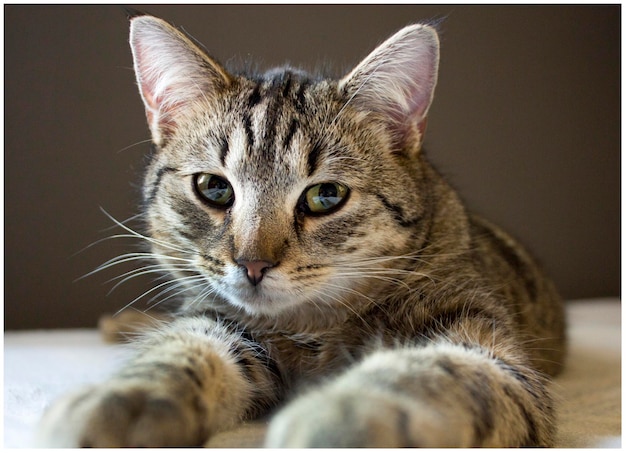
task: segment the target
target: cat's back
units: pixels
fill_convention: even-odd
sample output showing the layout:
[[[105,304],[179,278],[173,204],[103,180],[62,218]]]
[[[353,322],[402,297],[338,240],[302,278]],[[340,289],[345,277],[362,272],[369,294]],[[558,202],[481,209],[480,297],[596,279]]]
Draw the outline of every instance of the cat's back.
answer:
[[[509,308],[524,336],[528,338],[528,344],[523,345],[534,359],[537,368],[553,376],[562,369],[566,346],[565,319],[563,302],[554,285],[532,255],[515,239],[498,226],[477,215],[470,215],[470,226],[473,261],[482,275],[491,280],[492,286],[502,293],[504,300],[511,304]]]

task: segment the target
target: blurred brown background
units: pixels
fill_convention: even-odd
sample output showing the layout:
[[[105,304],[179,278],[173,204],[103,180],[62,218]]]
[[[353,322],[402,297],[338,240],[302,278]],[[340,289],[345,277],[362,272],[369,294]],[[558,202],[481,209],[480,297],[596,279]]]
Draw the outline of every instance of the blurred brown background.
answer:
[[[407,23],[443,18],[441,75],[430,117],[426,146],[431,158],[461,192],[472,207],[520,237],[542,261],[567,299],[620,295],[620,6],[248,6],[142,6],[137,7],[183,26],[223,62],[234,56],[250,57],[267,67],[289,62],[311,70],[328,61],[340,76],[384,39]],[[33,6],[5,5],[5,280],[5,329],[94,326],[99,314],[119,309],[151,286],[150,279],[126,283],[107,296],[113,284],[105,282],[123,270],[113,270],[73,281],[108,259],[130,249],[124,241],[110,240],[80,251],[92,242],[118,232],[100,208],[123,220],[136,213],[139,184],[149,136],[131,68],[126,16],[119,6]]]

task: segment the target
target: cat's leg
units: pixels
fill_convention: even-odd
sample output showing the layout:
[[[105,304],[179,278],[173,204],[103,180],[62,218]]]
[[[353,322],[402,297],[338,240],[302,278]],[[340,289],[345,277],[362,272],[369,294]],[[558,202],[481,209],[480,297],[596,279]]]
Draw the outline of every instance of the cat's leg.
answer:
[[[452,343],[446,338],[423,347],[406,347],[375,352],[334,380],[297,398],[271,421],[266,445],[273,447],[460,447],[486,446],[548,446],[552,443],[553,427],[553,409],[543,379],[515,359],[496,358],[488,348],[478,345]]]
[[[271,361],[260,346],[239,332],[204,318],[178,319],[147,335],[140,343],[136,357],[108,381],[80,391],[59,401],[48,410],[42,421],[38,435],[38,444],[52,447],[197,446],[205,442],[212,433],[225,429],[275,403],[276,373],[268,365]]]

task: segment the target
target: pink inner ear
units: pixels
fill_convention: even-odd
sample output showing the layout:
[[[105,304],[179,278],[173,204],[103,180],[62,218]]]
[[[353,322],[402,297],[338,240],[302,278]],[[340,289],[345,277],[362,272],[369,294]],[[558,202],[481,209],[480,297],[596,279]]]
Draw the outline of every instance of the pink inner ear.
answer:
[[[134,44],[136,66],[135,67],[139,87],[145,104],[147,114],[151,117],[161,110],[161,104],[163,100],[155,97],[156,85],[158,77],[157,76],[158,72],[146,62],[147,57],[140,43],[136,42]]]
[[[150,80],[146,75],[150,72],[146,69],[145,58],[145,54],[138,39],[136,39],[131,42],[135,61],[135,72],[141,95],[144,102],[145,110],[148,124],[152,127],[158,119],[160,109],[154,96],[154,80]]]
[[[147,16],[139,16],[131,21],[130,41],[134,59],[134,64],[137,80],[146,111],[146,115],[152,134],[154,142],[158,144],[172,134],[180,120],[180,114],[200,98],[209,100],[215,96],[217,90],[228,85],[231,77],[219,64],[211,59],[183,33],[162,20]]]
[[[346,93],[351,102],[365,110],[379,113],[383,119],[388,119],[389,131],[397,142],[397,146],[401,149],[409,147],[418,149],[426,127],[426,116],[432,100],[437,78],[439,55],[439,42],[435,30],[430,27],[417,24],[402,29],[374,50],[349,74],[340,83],[340,87],[347,87]]]
[[[163,109],[153,110],[146,108],[146,116],[148,124],[157,128],[162,136],[169,136],[175,129],[177,124],[174,119],[174,114],[177,108],[181,104],[170,104],[165,112]]]
[[[425,119],[426,116],[431,103],[436,82],[436,68],[433,67],[432,62],[426,59],[422,59],[419,63],[424,66],[427,66],[416,70],[415,73],[421,79],[413,85],[413,90],[408,101],[409,111],[414,120],[420,121],[420,119]]]
[[[158,143],[163,138],[169,135],[175,130],[176,124],[174,117],[175,112],[182,107],[182,102],[172,102],[172,99],[165,99],[172,94],[169,90],[173,87],[165,87],[159,95],[156,95],[157,89],[157,85],[163,75],[154,65],[156,58],[150,56],[143,48],[139,39],[135,39],[133,45],[135,60],[135,66],[136,74],[140,90],[144,103],[147,121],[151,129],[154,141]]]
[[[383,111],[387,108],[387,113],[392,120],[392,128],[398,141],[398,145],[403,147],[412,142],[417,146],[423,139],[427,124],[427,115],[431,103],[436,82],[436,67],[431,56],[426,55],[412,61],[396,74],[397,80],[403,87],[403,95],[396,100],[379,106]]]

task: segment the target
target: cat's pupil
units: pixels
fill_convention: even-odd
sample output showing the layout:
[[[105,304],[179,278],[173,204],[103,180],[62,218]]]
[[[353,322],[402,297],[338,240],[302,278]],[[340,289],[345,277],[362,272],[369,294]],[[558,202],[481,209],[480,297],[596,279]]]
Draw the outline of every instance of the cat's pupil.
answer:
[[[231,185],[224,179],[215,175],[202,173],[196,176],[195,181],[196,188],[203,199],[213,206],[223,208],[229,207],[234,202],[234,193]]]
[[[348,193],[348,188],[341,184],[334,182],[330,183],[323,183],[312,186],[305,193],[305,208],[308,213],[313,214],[328,214],[335,211],[337,209],[346,201]]]
[[[327,208],[331,207],[339,201],[337,188],[334,184],[325,183],[320,186],[318,197],[319,202]]]
[[[228,189],[228,185],[223,181],[216,178],[211,178],[210,182],[207,185],[207,189],[213,193],[216,198],[220,198],[226,193]]]

